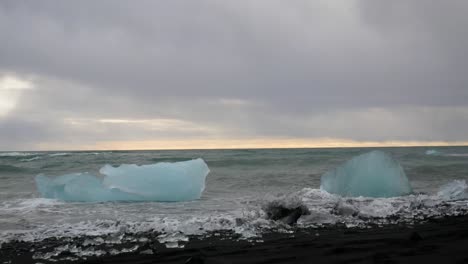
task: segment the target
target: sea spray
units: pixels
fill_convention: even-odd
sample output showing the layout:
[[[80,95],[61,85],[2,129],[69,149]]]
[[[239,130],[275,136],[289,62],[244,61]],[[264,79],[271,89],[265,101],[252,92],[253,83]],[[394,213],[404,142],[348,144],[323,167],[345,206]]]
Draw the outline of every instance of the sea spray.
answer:
[[[438,192],[437,195],[443,199],[446,200],[457,200],[468,199],[468,185],[467,185],[465,180],[453,180],[453,181],[446,184],[440,187]]]

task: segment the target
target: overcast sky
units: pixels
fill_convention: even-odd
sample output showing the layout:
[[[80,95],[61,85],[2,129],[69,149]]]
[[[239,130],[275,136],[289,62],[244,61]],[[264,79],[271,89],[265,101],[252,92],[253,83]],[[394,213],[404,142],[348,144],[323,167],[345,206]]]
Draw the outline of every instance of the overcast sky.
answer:
[[[318,1],[248,0],[94,1],[39,1],[1,0],[0,5],[0,150],[205,147],[256,146],[311,146],[376,143],[399,144],[446,142],[451,143],[468,142],[468,1],[462,0],[406,0]]]

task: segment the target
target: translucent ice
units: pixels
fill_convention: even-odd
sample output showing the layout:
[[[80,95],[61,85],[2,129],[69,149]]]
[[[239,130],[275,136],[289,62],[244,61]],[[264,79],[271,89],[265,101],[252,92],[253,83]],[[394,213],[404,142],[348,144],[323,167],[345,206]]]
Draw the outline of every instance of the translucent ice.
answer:
[[[107,165],[100,169],[100,173],[106,175],[103,181],[103,185],[110,189],[118,189],[127,193],[140,195],[145,197],[149,200],[168,201],[177,201],[199,199],[205,187],[205,179],[209,171],[207,164],[201,159],[171,163],[164,162],[148,165],[139,166],[135,165],[122,165],[118,167],[114,167]]]
[[[69,201],[97,202],[110,201],[181,201],[192,200],[200,198],[205,186],[205,179],[209,172],[207,164],[201,159],[171,163],[166,162],[140,166],[136,165],[122,165],[118,167],[114,167],[107,165],[101,168],[100,173],[106,176],[102,179],[87,173],[80,173],[63,175],[53,179],[42,175],[36,176],[36,182],[38,190],[43,197]]]
[[[321,189],[334,194],[338,194],[342,196],[355,197],[359,196],[372,197],[392,197],[410,194],[412,189],[406,176],[401,166],[388,155],[381,151],[373,151],[353,158],[337,168],[324,174],[321,179]]]
[[[69,174],[60,176],[54,179],[49,178],[43,175],[36,176],[36,182],[38,190],[44,198],[48,198],[57,199],[65,201],[78,201],[89,202],[112,201],[141,200],[144,200],[144,197],[123,192],[117,189],[112,189],[104,187],[100,179],[88,173],[76,173],[74,174]]]

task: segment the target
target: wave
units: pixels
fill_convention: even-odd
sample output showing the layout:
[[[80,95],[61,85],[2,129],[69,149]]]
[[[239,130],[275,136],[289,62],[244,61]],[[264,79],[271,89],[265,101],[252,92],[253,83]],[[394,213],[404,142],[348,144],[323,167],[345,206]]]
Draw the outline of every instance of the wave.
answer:
[[[301,207],[305,213],[298,220],[299,227],[319,226],[325,224],[345,223],[349,226],[359,226],[364,227],[376,221],[380,223],[412,222],[424,219],[434,218],[463,213],[468,213],[468,187],[465,180],[455,180],[440,187],[438,192],[432,195],[424,194],[413,194],[405,196],[386,198],[354,197],[342,197],[319,189],[307,188],[285,195],[269,195],[259,200],[248,200],[241,202],[242,206],[232,212],[214,211],[210,214],[204,213],[198,214],[164,215],[154,216],[141,222],[131,222],[137,226],[130,227],[138,232],[145,231],[144,225],[153,228],[157,231],[181,231],[188,234],[199,234],[207,231],[236,229],[240,232],[242,230],[257,234],[264,228],[271,229],[283,225],[271,219],[276,217],[268,217],[269,208],[275,207],[294,208]],[[70,204],[62,203],[52,199],[37,198],[19,203],[19,205],[29,207],[55,205],[59,204],[66,207]],[[56,236],[65,235],[56,232]],[[99,228],[99,225],[90,228]],[[78,230],[87,230],[88,228]],[[93,232],[97,230],[88,230]],[[235,228],[239,226],[243,228]]]
[[[234,234],[237,238],[260,242],[262,235],[270,231],[293,232],[299,228],[320,228],[327,227],[366,228],[384,225],[399,224],[411,224],[448,216],[468,215],[468,188],[465,180],[454,181],[441,186],[438,192],[431,194],[414,194],[392,197],[345,197],[357,194],[341,192],[335,195],[322,189],[306,188],[283,195],[273,194],[262,197],[240,197],[228,202],[235,205],[226,208],[226,201],[218,198],[203,197],[199,200],[176,203],[152,203],[144,201],[161,201],[161,199],[126,199],[129,197],[151,196],[155,192],[166,191],[173,195],[177,196],[181,189],[176,188],[194,184],[187,176],[208,173],[208,169],[203,160],[193,160],[188,162],[166,163],[140,166],[134,165],[123,165],[119,167],[105,166],[99,171],[107,177],[103,180],[87,173],[60,176],[54,179],[38,176],[37,181],[38,188],[44,197],[55,198],[72,202],[65,203],[44,199],[0,206],[0,216],[5,209],[6,215],[16,212],[25,220],[40,214],[43,222],[30,221],[27,229],[22,230],[3,231],[0,236],[0,248],[2,242],[15,240],[35,242],[50,238],[67,242],[66,246],[56,248],[52,255],[44,255],[39,252],[34,253],[35,259],[60,260],[57,256],[67,256],[80,257],[83,251],[88,256],[104,254],[112,254],[116,244],[124,244],[130,241],[139,241],[150,234],[168,247],[181,247],[193,236],[208,236],[223,233]],[[396,169],[392,175],[400,176],[399,165],[395,162],[389,161],[385,155],[375,152],[369,156],[363,156],[348,166],[340,168],[352,177],[356,168],[366,168],[376,160],[388,167]],[[153,174],[176,176],[180,173],[179,169],[185,172],[184,176],[175,182],[150,181]],[[142,203],[82,203],[78,201],[120,201],[136,200]],[[56,221],[48,221],[47,214],[54,215]],[[121,199],[121,192],[130,195],[125,199]],[[368,185],[369,180],[365,179],[357,181]],[[93,251],[94,245],[100,245],[101,249]],[[382,172],[378,165],[374,174]],[[203,192],[205,178],[203,178],[203,186],[197,197]],[[336,184],[341,185],[343,181],[337,178]],[[194,161],[202,166],[192,166]],[[127,248],[127,252],[137,249]]]
[[[42,158],[39,156],[33,156],[35,157],[22,159],[20,161],[24,162],[28,162],[38,160]]]
[[[448,154],[445,154],[445,156],[456,157],[468,157],[468,153],[452,153]]]
[[[166,158],[160,157],[162,158],[151,158],[150,161],[153,162],[157,163],[162,162],[178,162],[185,161],[188,159],[186,158]]]
[[[59,152],[55,153],[51,153],[47,156],[53,157],[64,156],[81,155],[99,155],[103,153],[113,153],[111,152]]]
[[[20,161],[25,162],[27,162],[37,160],[46,156],[47,157],[51,158],[58,157],[64,157],[78,155],[98,155],[102,153],[98,152],[66,152],[48,153],[22,152],[0,152],[0,158],[9,159],[16,159],[21,158]]]
[[[455,180],[445,185],[440,188],[437,194],[440,197],[445,200],[459,200],[468,199],[468,185],[467,185],[465,180]]]
[[[50,154],[47,155],[51,157],[64,156],[68,156],[72,154],[70,153],[52,153]]]
[[[463,180],[456,180],[441,187],[439,191],[431,195],[423,194],[387,198],[343,197],[319,189],[307,188],[285,195],[270,195],[260,199],[239,201],[240,206],[236,209],[228,211],[218,209],[211,211],[191,211],[187,213],[168,214],[161,213],[135,217],[134,210],[126,211],[119,209],[118,218],[66,222],[60,221],[56,224],[38,225],[33,229],[20,231],[16,230],[2,232],[0,243],[14,240],[36,242],[49,238],[70,241],[66,248],[58,249],[58,253],[66,252],[79,258],[79,253],[70,252],[70,248],[92,249],[92,245],[100,245],[104,252],[92,251],[88,254],[109,254],[116,244],[122,244],[132,241],[138,241],[151,234],[168,247],[181,247],[193,236],[208,236],[226,232],[244,240],[260,241],[263,234],[270,231],[291,232],[299,228],[317,228],[339,226],[350,228],[363,228],[391,224],[412,224],[431,219],[468,214],[467,193],[467,183]],[[0,210],[24,212],[61,212],[62,216],[70,208],[70,204],[43,198],[23,200],[15,204],[0,206]],[[99,204],[88,210],[90,212],[116,211],[113,204]],[[285,217],[282,208],[301,211],[299,217]],[[89,209],[78,204],[76,209],[82,213]],[[36,255],[38,259],[56,258],[54,256]],[[145,203],[141,209],[150,205]]]
[[[426,156],[427,155],[434,156],[438,156],[455,157],[468,157],[468,153],[447,153],[440,151],[432,149],[425,151]]]
[[[0,211],[12,213],[13,212],[20,212],[24,213],[33,212],[38,209],[47,208],[49,207],[63,204],[64,203],[57,200],[44,198],[28,198],[24,199],[11,200],[5,201],[0,204]]]
[[[426,155],[437,156],[444,154],[440,151],[432,149],[429,150],[428,149],[425,153]]]
[[[0,157],[22,157],[31,156],[40,155],[37,153],[20,152],[19,152],[0,152]]]
[[[0,165],[0,172],[17,173],[23,172],[27,170],[26,169],[10,165]]]
[[[86,155],[101,155],[99,154],[103,153],[105,152],[82,152],[79,154]],[[111,152],[105,151],[107,152],[104,153],[113,153]]]

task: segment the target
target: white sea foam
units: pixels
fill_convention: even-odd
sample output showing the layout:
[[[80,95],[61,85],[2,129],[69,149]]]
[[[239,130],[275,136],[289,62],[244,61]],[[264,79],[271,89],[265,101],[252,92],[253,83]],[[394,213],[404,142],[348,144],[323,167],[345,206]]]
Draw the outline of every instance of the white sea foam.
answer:
[[[426,155],[435,156],[455,157],[468,157],[468,153],[446,153],[438,150],[430,149],[432,150],[427,150],[425,153]]]
[[[71,153],[64,152],[62,153],[53,153],[47,155],[51,157],[66,156],[71,155]]]
[[[454,157],[468,157],[468,153],[448,153],[450,154],[446,154],[445,156]]]
[[[18,157],[31,156],[38,155],[38,153],[19,152],[0,152],[0,157]]]
[[[64,203],[57,200],[44,198],[27,198],[29,199],[24,199],[8,200],[1,203],[0,208],[5,209],[10,209],[24,212],[26,211],[35,209],[41,207],[47,208],[48,207],[62,204]]]
[[[428,150],[424,153],[427,155],[432,155],[435,156],[444,154],[440,151],[432,149]]]
[[[42,157],[38,156],[34,156],[36,157],[21,159],[20,161],[24,162],[28,162],[40,159]]]
[[[468,199],[468,185],[467,185],[465,180],[455,180],[453,181],[448,183],[440,188],[437,195],[443,199],[446,200],[453,200]]]

